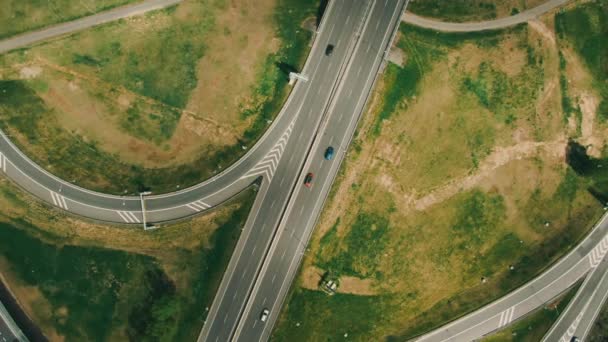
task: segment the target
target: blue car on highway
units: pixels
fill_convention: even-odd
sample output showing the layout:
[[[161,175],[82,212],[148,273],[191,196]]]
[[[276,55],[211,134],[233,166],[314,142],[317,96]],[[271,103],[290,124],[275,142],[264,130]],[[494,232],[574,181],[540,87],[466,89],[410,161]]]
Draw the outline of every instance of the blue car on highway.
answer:
[[[328,160],[332,160],[334,156],[334,148],[331,146],[329,146],[326,150],[324,156],[325,159]]]

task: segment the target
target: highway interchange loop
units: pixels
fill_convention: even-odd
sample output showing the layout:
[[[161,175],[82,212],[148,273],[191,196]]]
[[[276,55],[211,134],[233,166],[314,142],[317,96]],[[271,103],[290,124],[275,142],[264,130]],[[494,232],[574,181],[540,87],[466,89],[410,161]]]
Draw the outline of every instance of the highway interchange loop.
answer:
[[[201,213],[226,201],[261,178],[257,197],[199,338],[200,341],[267,340],[295,274],[308,240],[377,77],[383,68],[385,59],[401,20],[425,27],[449,31],[460,31],[498,28],[524,22],[567,2],[567,0],[551,0],[536,8],[502,20],[497,27],[496,21],[473,24],[455,24],[438,22],[404,13],[407,0],[331,0],[315,36],[311,52],[301,73],[309,80],[297,82],[278,116],[260,139],[241,159],[219,174],[193,187],[166,194],[139,196],[115,196],[87,190],[56,177],[34,163],[17,148],[4,133],[0,132],[0,172],[24,189],[54,207],[88,218],[112,223],[135,224],[166,222]],[[588,279],[570,307],[569,316],[563,316],[550,334],[562,336],[592,323],[605,297],[590,301],[603,293],[596,289],[608,287],[605,267],[602,261],[608,251],[608,221],[605,216],[587,237],[566,256],[536,278],[509,294],[463,317],[418,338],[422,341],[471,341],[506,326],[559,295],[588,273]],[[0,42],[0,53],[43,39],[145,11],[174,4],[180,0],[151,0],[138,5],[106,12],[76,21],[66,28],[62,25]],[[308,170],[315,170],[315,183],[311,189],[302,188],[302,181]],[[333,161],[324,160],[323,153],[327,146],[335,146],[337,153]],[[269,319],[264,324],[258,320],[262,308],[269,308]],[[332,56],[324,55],[327,44],[336,45]]]

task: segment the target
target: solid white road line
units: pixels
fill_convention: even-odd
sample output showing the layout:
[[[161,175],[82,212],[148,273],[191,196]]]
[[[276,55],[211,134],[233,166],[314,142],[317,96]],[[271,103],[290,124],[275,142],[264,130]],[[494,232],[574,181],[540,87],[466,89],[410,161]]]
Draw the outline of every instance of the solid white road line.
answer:
[[[6,158],[0,151],[0,168],[5,174],[6,172]]]

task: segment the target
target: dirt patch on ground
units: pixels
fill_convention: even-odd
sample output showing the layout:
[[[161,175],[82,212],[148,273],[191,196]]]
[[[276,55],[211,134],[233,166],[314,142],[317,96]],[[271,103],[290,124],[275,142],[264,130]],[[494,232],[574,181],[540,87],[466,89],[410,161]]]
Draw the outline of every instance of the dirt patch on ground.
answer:
[[[554,49],[556,46],[556,42],[554,33],[541,21],[539,20],[532,20],[528,22],[528,25],[537,32],[541,34],[541,36],[547,40]]]
[[[24,79],[30,79],[39,76],[42,71],[42,68],[38,66],[31,66],[27,67],[27,66],[20,69],[20,77]]]
[[[476,186],[482,179],[490,176],[497,169],[512,161],[532,157],[537,153],[542,151],[547,157],[564,160],[567,142],[566,140],[551,142],[523,142],[516,145],[504,148],[502,147],[496,148],[494,152],[487,157],[480,165],[478,170],[473,174],[462,179],[455,179],[440,188],[421,198],[416,199],[413,206],[415,210],[421,211],[446,200],[461,192],[469,190]]]
[[[374,288],[372,279],[365,279],[349,276],[342,276],[339,280],[340,285],[337,290],[338,293],[344,293],[369,296],[379,294]],[[311,290],[319,290],[319,284],[325,271],[313,265],[304,267],[300,277],[300,287]]]
[[[267,55],[275,51],[278,47],[278,42],[274,37],[272,22],[271,18],[276,0],[235,0],[227,2],[226,7],[216,20],[215,32],[209,36],[208,49],[198,65],[198,83],[192,94],[186,109],[200,116],[210,118],[221,122],[231,124],[242,129],[246,126],[246,122],[240,120],[241,106],[245,103],[253,88],[256,77]]]
[[[361,279],[356,277],[348,276],[341,276],[340,279],[340,285],[337,292],[342,293],[346,293],[358,295],[376,295],[377,291],[374,290],[373,285],[373,279]]]
[[[311,290],[319,290],[319,284],[325,271],[313,265],[310,265],[303,268],[300,278],[300,287]]]

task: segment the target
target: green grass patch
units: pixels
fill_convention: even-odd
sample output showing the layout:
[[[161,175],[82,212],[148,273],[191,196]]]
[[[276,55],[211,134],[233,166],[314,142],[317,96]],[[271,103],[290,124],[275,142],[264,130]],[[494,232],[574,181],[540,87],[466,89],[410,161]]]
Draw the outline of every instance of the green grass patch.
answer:
[[[33,30],[54,24],[73,20],[118,6],[136,2],[136,0],[83,0],[79,1],[61,0],[57,0],[50,2],[38,0],[4,0],[2,3],[2,10],[0,13],[0,39],[24,32]]]
[[[430,309],[423,312],[407,323],[407,327],[399,334],[393,337],[394,341],[409,339],[422,334],[470,312],[496,299],[522,285],[541,272],[550,262],[555,260],[573,247],[584,237],[587,230],[580,227],[587,227],[597,219],[597,211],[582,209],[570,214],[568,221],[559,233],[539,243],[531,244],[524,242],[519,244],[516,254],[512,248],[516,248],[516,237],[507,235],[503,239],[509,247],[499,247],[495,245],[490,251],[490,258],[501,255],[512,258],[517,257],[512,263],[514,270],[508,272],[498,273],[498,277],[490,278],[486,284],[481,284],[468,289],[456,295],[439,302]]]
[[[322,248],[319,262],[319,266],[338,276],[343,275],[350,275],[364,278],[372,276],[376,278],[382,278],[382,274],[377,271],[377,267],[379,263],[384,249],[388,242],[388,232],[390,228],[389,223],[387,218],[378,214],[361,212],[357,216],[342,241],[337,241],[337,224],[326,234],[321,242]],[[337,243],[340,247],[336,248]]]
[[[279,321],[270,341],[341,341],[345,339],[359,341],[371,340],[368,332],[372,331],[386,311],[391,308],[390,297],[386,296],[359,296],[344,294],[337,294],[329,296],[322,292],[296,288],[290,293],[288,303],[285,309],[283,318]],[[326,323],[327,317],[331,317],[331,324]]]
[[[418,15],[436,18],[447,21],[456,22],[462,22],[476,20],[490,20],[496,18],[497,15],[495,2],[484,0],[453,0],[449,1],[433,0],[418,0],[410,2],[408,6],[408,10]]]
[[[471,248],[485,241],[502,219],[504,219],[506,210],[503,197],[498,194],[487,194],[478,190],[474,190],[465,197],[458,206],[458,209],[453,227],[454,232],[467,241],[467,245],[461,247],[466,248]]]
[[[256,194],[250,190],[238,196],[232,203],[238,203],[234,210],[218,216],[213,223],[218,228],[198,248],[169,247],[160,259],[135,253],[86,245],[72,245],[61,237],[23,221],[0,222],[0,253],[6,261],[11,273],[18,281],[17,286],[37,286],[49,307],[40,307],[32,319],[42,319],[41,327],[51,327],[68,340],[107,341],[122,335],[132,341],[192,341],[197,338],[207,314],[205,307],[210,307]],[[181,286],[177,287],[169,274],[165,272],[166,267],[179,277]],[[164,231],[152,232],[162,238]],[[193,235],[192,239],[206,239]]]
[[[574,141],[570,141],[568,145],[567,154],[567,162],[578,175],[586,179],[590,184],[588,188],[589,192],[604,205],[608,205],[608,174],[605,170],[608,165],[608,157],[600,158],[594,158],[587,155],[585,147]],[[568,187],[565,186],[563,193],[567,196],[568,192]]]
[[[604,120],[608,120],[608,58],[608,44],[605,43],[605,37],[608,36],[608,7],[605,2],[600,1],[598,2],[591,2],[579,5],[571,10],[559,12],[555,17],[555,27],[560,43],[567,42],[582,58],[594,78],[594,85],[600,94],[601,98],[598,110],[599,117]]]

